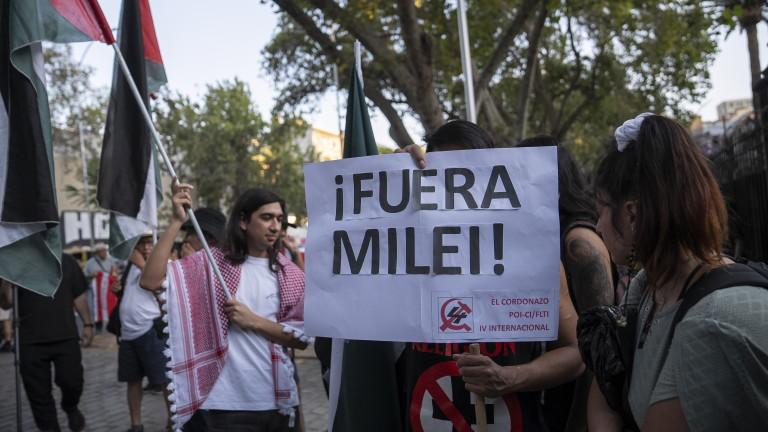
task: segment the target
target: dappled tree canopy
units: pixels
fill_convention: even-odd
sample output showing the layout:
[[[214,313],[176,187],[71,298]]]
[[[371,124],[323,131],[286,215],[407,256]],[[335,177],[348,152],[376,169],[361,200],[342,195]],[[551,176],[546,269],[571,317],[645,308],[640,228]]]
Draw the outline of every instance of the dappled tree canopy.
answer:
[[[93,72],[93,68],[75,60],[71,45],[46,43],[43,53],[46,76],[46,88],[51,116],[51,121],[54,153],[71,156],[64,162],[82,158],[86,160],[87,174],[90,187],[88,191],[80,184],[64,184],[64,191],[75,202],[86,207],[97,207],[94,189],[99,167],[99,156],[107,107],[107,89],[94,87],[90,81],[90,76]],[[78,178],[82,174],[78,170]]]
[[[641,111],[663,112],[685,118],[685,105],[699,100],[708,88],[708,69],[716,51],[716,37],[721,10],[696,0],[469,0],[468,18],[479,124],[491,131],[498,142],[511,146],[523,136],[547,134],[570,141],[576,154],[602,143],[616,124]],[[338,65],[341,77],[346,77],[351,64],[353,39],[358,39],[364,46],[365,95],[390,121],[390,135],[401,147],[414,142],[401,120],[406,113],[414,116],[428,133],[449,118],[464,117],[464,104],[455,1],[373,0],[274,0],[281,13],[279,30],[265,49],[265,67],[272,75],[279,91],[278,108],[289,111],[311,108],[317,96],[333,86],[332,64]]]
[[[315,159],[312,148],[302,152],[296,141],[305,131],[307,126],[301,119],[275,117],[266,122],[255,108],[248,85],[239,79],[206,86],[206,91],[199,102],[177,93],[164,91],[155,106],[155,118],[160,134],[167,138],[170,156],[184,181],[193,184],[200,205],[226,210],[242,192],[251,187],[265,187],[273,190],[286,200],[289,212],[303,218],[306,214],[303,181],[303,163]]]
[[[76,61],[73,57],[71,44],[45,44],[44,57],[48,93],[55,150],[67,153],[72,152],[79,152],[80,127],[87,136],[86,141],[88,151],[92,149],[93,141],[101,137],[106,116],[107,89],[95,88],[90,81],[90,76],[93,72],[93,68]]]

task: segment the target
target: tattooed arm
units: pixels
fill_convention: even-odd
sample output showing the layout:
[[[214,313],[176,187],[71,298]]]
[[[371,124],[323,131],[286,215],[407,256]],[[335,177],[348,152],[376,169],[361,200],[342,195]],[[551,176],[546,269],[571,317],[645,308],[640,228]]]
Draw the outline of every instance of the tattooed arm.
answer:
[[[573,301],[578,308],[579,313],[585,311],[592,307],[600,305],[608,305],[613,303],[614,294],[609,255],[605,245],[597,234],[590,229],[578,227],[571,230],[566,236],[566,245],[565,264],[570,277],[570,283],[572,287]]]

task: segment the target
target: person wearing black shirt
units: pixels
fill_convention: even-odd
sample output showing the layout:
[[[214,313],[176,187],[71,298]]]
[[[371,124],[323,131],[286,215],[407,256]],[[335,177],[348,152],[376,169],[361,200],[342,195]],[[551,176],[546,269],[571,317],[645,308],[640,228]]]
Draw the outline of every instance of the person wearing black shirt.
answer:
[[[83,369],[81,359],[80,339],[72,310],[75,309],[83,321],[82,346],[89,346],[93,337],[93,326],[86,298],[87,284],[82,271],[73,256],[62,254],[62,282],[53,297],[46,297],[24,289],[18,289],[20,352],[20,372],[37,427],[43,431],[60,431],[52,388],[51,363],[55,370],[55,382],[62,392],[61,407],[67,413],[69,430],[80,431],[85,428],[85,419],[77,407],[83,388]],[[11,289],[4,283],[0,297],[0,306],[8,307],[12,304]]]

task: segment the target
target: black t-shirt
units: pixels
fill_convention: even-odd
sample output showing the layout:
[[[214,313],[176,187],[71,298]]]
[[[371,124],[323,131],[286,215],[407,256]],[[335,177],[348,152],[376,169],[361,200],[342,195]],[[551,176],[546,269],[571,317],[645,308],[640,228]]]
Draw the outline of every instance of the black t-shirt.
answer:
[[[63,275],[61,283],[53,298],[43,296],[24,289],[19,289],[18,295],[19,301],[19,314],[20,340],[21,344],[43,343],[61,341],[78,337],[73,308],[75,299],[87,290],[87,284],[83,273],[75,259],[66,253],[62,255],[62,265]]]
[[[465,388],[452,354],[468,352],[468,344],[420,343],[409,343],[398,362],[398,369],[405,387],[403,396],[404,430],[408,432],[426,432],[447,431],[470,432],[475,424],[475,411],[471,395]],[[509,432],[536,432],[544,430],[539,403],[540,392],[521,392],[498,398],[486,398],[486,414],[489,430]],[[500,365],[507,366],[527,363],[539,356],[541,343],[479,343],[481,353],[488,356]]]

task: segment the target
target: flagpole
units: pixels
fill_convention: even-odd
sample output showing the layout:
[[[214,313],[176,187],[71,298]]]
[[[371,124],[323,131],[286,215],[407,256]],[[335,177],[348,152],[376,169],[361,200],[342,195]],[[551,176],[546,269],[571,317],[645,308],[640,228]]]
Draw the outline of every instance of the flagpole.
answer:
[[[16,400],[16,414],[17,432],[22,432],[22,409],[21,388],[20,365],[20,347],[19,324],[19,316],[18,287],[14,283],[13,288],[13,320],[14,342],[14,364],[15,378]]]
[[[335,90],[336,98],[336,102],[337,122],[339,139],[340,149],[340,155],[343,155],[343,141],[344,143],[343,135],[341,115],[340,106],[340,101],[339,97],[340,87],[338,75],[338,66],[334,62],[332,72],[333,70],[333,77],[336,87],[336,92]]]
[[[78,121],[79,142],[80,146],[81,160],[82,166],[83,186],[84,198],[86,209],[90,207],[91,202],[90,201],[89,185],[87,171],[87,167],[84,144],[82,121]],[[95,251],[94,250],[94,232],[93,227],[91,227],[90,244],[91,252]]]
[[[115,52],[117,60],[138,105],[145,121],[151,132],[158,150],[169,173],[174,179],[178,179],[177,175],[163,145],[159,134],[156,129],[141,95],[134,81],[127,65],[117,44],[112,43],[112,46]],[[222,287],[227,300],[231,300],[231,294],[211,252],[210,248],[201,229],[192,209],[190,207],[187,211],[197,236],[200,240],[206,255],[212,267],[217,279]]]
[[[458,6],[457,13],[458,17],[459,37],[462,67],[464,80],[465,98],[467,120],[476,123],[476,111],[472,67],[466,13],[466,5],[465,0],[457,0]]]
[[[355,40],[354,45],[354,52],[355,68],[359,78],[361,86],[364,88],[364,84],[362,72],[362,48],[361,43],[357,40]]]

